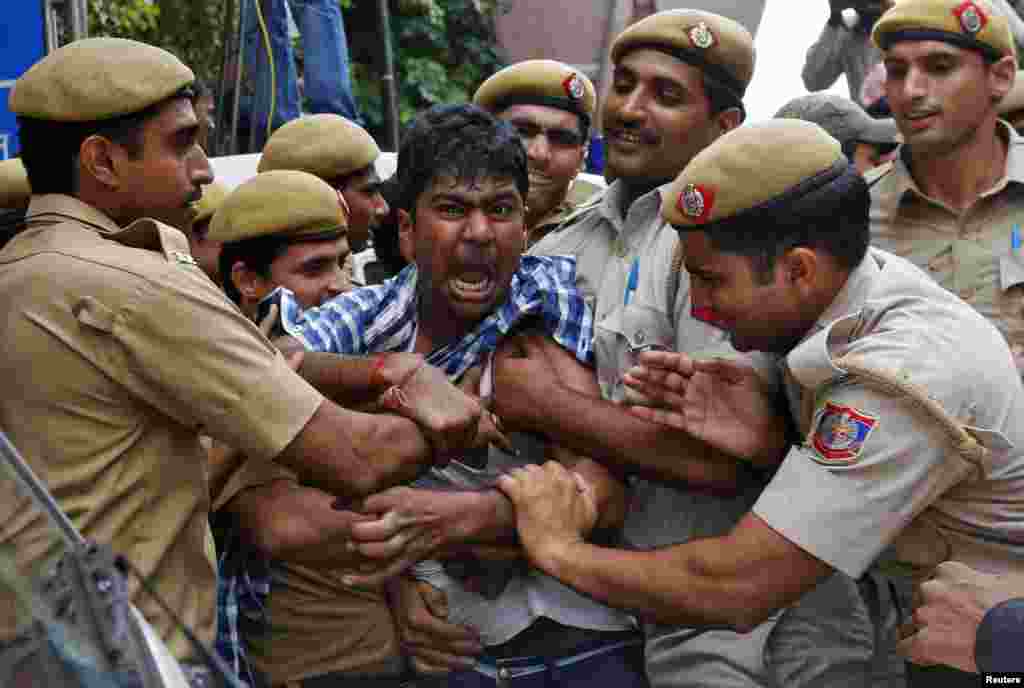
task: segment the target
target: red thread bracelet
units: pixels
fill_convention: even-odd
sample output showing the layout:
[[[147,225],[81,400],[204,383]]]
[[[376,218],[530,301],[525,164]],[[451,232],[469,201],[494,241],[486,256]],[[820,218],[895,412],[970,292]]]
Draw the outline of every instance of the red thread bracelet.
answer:
[[[371,370],[370,379],[370,386],[375,389],[389,386],[388,380],[384,376],[382,371],[388,354],[377,354]]]

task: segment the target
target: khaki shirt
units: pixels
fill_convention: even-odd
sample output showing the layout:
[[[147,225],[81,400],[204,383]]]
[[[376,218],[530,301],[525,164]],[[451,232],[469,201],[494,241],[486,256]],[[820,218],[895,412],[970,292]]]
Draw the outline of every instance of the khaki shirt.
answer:
[[[97,210],[67,195],[33,196],[28,212],[29,226],[0,251],[0,337],[6,344],[0,367],[6,390],[0,398],[0,424],[82,533],[126,556],[155,586],[156,591],[203,643],[212,641],[215,627],[215,559],[208,521],[210,501],[207,458],[198,436],[202,432],[263,460],[277,456],[308,422],[323,398],[289,368],[284,359],[192,261],[183,233],[147,219],[123,229]],[[0,484],[0,543],[13,543],[26,571],[47,554],[49,527],[7,480]],[[177,657],[188,658],[192,651],[183,634],[149,596],[138,593],[138,580],[129,578],[132,600]],[[10,636],[15,621],[10,600],[0,600],[0,637]]]
[[[599,201],[597,195],[603,191],[602,187],[584,179],[576,178],[572,183],[561,203],[546,216],[529,229],[528,238],[528,245],[532,246],[560,225],[571,219],[574,214]]]
[[[276,559],[272,565],[272,590],[265,602],[265,623],[259,624],[259,632],[247,632],[243,623],[243,632],[250,659],[273,685],[336,672],[357,675],[400,675],[402,662],[392,615],[382,588],[356,589],[344,585],[341,579],[345,572],[324,567],[311,567]],[[292,472],[269,461],[248,460],[233,473],[214,509],[220,509],[243,489],[267,484],[276,480],[298,481]]]
[[[905,258],[924,270],[940,284],[975,308],[1002,332],[1015,352],[1024,353],[1024,249],[1013,249],[1014,226],[1021,238],[1017,243],[1024,244],[1024,140],[1001,121],[1000,130],[1008,142],[1005,175],[970,207],[959,213],[924,195],[916,185],[904,160],[897,157],[889,171],[872,187],[871,228],[872,245]]]
[[[807,337],[786,358],[787,390],[795,417],[807,439],[803,446],[793,447],[753,509],[769,526],[806,551],[852,577],[858,577],[892,544],[896,560],[921,562],[921,555],[906,560],[907,553],[925,553],[930,567],[946,559],[955,559],[982,570],[1000,573],[1024,567],[1024,424],[1024,395],[1010,352],[993,325],[905,260],[873,248]],[[935,419],[908,402],[903,394],[880,392],[856,376],[847,377],[834,361],[854,354],[875,370],[884,370],[920,388],[991,451],[980,471],[963,459]]]
[[[623,218],[620,210],[625,187],[616,181],[606,191],[600,203],[572,223],[549,234],[528,251],[534,255],[571,255],[577,258],[577,285],[595,314],[595,348],[599,382],[605,399],[621,401],[626,393],[620,377],[633,363],[636,349],[654,345],[691,353],[720,348],[725,338],[721,331],[690,316],[689,277],[685,270],[673,271],[673,257],[679,239],[676,231],[664,222],[660,214],[661,192],[656,189],[635,200]],[[636,290],[631,290],[627,305],[626,290],[634,263],[636,267]]]

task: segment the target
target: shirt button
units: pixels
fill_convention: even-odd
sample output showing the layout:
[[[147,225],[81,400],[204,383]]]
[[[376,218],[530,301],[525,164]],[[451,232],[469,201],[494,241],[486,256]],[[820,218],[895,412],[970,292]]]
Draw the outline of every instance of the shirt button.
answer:
[[[960,290],[959,293],[960,298],[964,300],[969,300],[973,298],[976,294],[976,289],[972,287],[968,287]]]
[[[642,329],[636,332],[634,339],[637,345],[643,345],[645,338],[645,333]]]
[[[498,679],[506,680],[510,678],[510,670],[506,668],[502,668],[498,670]]]

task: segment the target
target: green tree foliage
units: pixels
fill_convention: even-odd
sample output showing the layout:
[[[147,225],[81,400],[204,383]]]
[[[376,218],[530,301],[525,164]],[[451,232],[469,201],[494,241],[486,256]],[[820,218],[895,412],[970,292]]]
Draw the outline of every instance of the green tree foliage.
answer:
[[[130,38],[160,46],[176,54],[196,72],[197,76],[212,84],[218,79],[222,58],[223,40],[224,2],[205,0],[89,0],[89,34],[93,36],[108,36]]]
[[[504,65],[496,47],[495,18],[511,0],[389,0],[392,39],[400,98],[400,119],[404,124],[419,111],[434,104],[467,101],[481,82]],[[89,0],[89,35],[132,38],[168,49],[190,65],[198,76],[212,85],[217,83],[222,62],[225,2],[218,0]],[[385,140],[383,97],[381,89],[383,71],[383,45],[379,33],[377,0],[338,0],[344,13],[351,56],[355,94],[370,132],[380,140]],[[236,7],[247,0],[235,0]]]
[[[404,125],[419,111],[434,104],[467,101],[480,83],[505,64],[497,49],[494,19],[504,7],[496,1],[466,0],[390,0],[392,42],[399,86],[400,120]],[[381,89],[383,69],[383,43],[379,37],[376,0],[351,0],[351,6],[344,12],[352,62],[354,86],[367,127],[378,140],[385,140],[383,96]]]

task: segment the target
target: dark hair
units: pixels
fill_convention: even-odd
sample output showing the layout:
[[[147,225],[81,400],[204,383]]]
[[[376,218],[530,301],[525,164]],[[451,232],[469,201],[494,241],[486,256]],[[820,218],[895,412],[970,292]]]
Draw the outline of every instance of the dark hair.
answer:
[[[17,117],[21,159],[26,169],[30,185],[34,194],[58,193],[71,194],[77,190],[76,163],[82,143],[89,137],[95,135],[102,136],[124,147],[132,158],[137,158],[143,153],[142,129],[147,121],[158,114],[170,101],[182,98],[192,99],[193,93],[191,86],[186,86],[171,96],[139,111],[104,120],[85,122],[61,122],[25,117]]]
[[[474,182],[489,177],[512,178],[524,199],[527,195],[529,186],[526,154],[519,135],[512,126],[472,104],[434,106],[417,116],[406,131],[399,149],[396,176],[398,207],[413,213],[418,198],[438,177],[449,176],[460,182]]]
[[[270,266],[273,261],[285,253],[292,242],[278,235],[270,235],[224,244],[219,255],[218,265],[226,295],[236,304],[241,304],[241,294],[233,282],[231,271],[234,264],[240,260],[250,270],[265,278],[270,277]]]
[[[734,92],[715,78],[704,71],[702,77],[705,95],[709,102],[709,110],[711,115],[716,115],[730,108],[738,108],[741,114],[740,122],[745,121],[746,113],[742,100],[737,98]]]
[[[867,183],[854,166],[841,159],[832,168],[802,183],[781,196],[745,212],[740,216],[707,225],[686,228],[706,231],[712,244],[716,249],[750,258],[756,273],[764,281],[770,280],[776,259],[787,251],[797,247],[809,247],[827,252],[844,268],[853,269],[864,259],[870,239],[869,228],[870,193]]]

